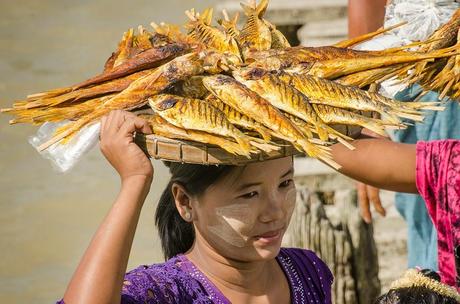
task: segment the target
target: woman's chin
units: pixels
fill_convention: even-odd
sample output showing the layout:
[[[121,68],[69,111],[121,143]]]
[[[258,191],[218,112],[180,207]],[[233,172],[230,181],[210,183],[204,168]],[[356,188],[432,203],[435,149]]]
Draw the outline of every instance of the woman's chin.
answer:
[[[267,243],[263,242],[261,243],[256,241],[254,244],[255,251],[256,251],[258,256],[260,256],[263,260],[267,260],[275,258],[279,253],[281,246],[281,240],[277,241],[279,242]]]

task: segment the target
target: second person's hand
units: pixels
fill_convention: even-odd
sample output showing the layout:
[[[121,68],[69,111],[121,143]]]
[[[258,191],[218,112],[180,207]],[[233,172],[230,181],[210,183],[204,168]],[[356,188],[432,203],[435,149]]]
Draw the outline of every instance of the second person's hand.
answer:
[[[380,215],[385,216],[387,211],[383,208],[380,197],[380,189],[365,184],[358,181],[356,185],[358,196],[358,202],[362,218],[368,224],[372,223],[371,203],[373,204],[375,209]]]

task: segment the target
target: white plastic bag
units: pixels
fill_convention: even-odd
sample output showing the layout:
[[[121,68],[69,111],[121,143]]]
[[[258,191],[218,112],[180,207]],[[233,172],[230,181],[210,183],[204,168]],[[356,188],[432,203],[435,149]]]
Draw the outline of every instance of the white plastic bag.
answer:
[[[398,24],[402,22],[408,23],[382,35],[377,36],[370,40],[362,43],[353,48],[360,50],[383,50],[389,48],[403,46],[415,41],[425,40],[438,28],[447,22],[455,11],[460,7],[459,3],[453,1],[439,0],[394,0],[386,7],[385,22],[385,28]],[[405,89],[406,85],[399,83],[394,77],[381,83],[380,93],[385,96],[392,98],[398,92]]]
[[[72,168],[82,157],[84,155],[93,148],[98,141],[100,128],[100,122],[84,126],[70,141],[65,144],[57,143],[44,150],[39,152],[43,157],[49,159],[56,170],[63,173]],[[55,132],[56,129],[71,122],[67,120],[56,123],[47,122],[42,125],[34,136],[29,137],[29,143],[36,148],[50,139]]]
[[[452,0],[394,0],[386,7],[385,22],[385,28],[402,22],[407,22],[407,24],[396,29],[394,32],[402,41],[419,41],[427,39],[434,31],[447,22],[455,11],[455,10],[459,8],[459,4]]]

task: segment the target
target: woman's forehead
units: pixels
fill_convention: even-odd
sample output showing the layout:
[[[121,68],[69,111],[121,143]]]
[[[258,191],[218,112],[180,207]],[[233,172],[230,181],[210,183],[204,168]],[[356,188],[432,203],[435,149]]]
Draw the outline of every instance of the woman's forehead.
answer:
[[[223,180],[221,186],[224,186],[234,188],[239,188],[242,184],[261,183],[273,179],[277,179],[292,172],[293,170],[293,161],[291,156],[282,158],[249,164],[244,167],[236,169]]]
[[[283,174],[289,170],[293,168],[293,162],[292,157],[285,157],[266,161],[262,162],[258,162],[252,163],[247,166],[243,172],[242,177],[243,178],[264,177],[268,176],[273,177],[277,177]]]

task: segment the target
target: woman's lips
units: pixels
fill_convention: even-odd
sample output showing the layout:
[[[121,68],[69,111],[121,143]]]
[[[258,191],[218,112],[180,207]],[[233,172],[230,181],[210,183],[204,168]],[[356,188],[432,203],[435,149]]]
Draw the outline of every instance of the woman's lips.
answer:
[[[256,240],[261,241],[265,243],[271,243],[275,242],[279,240],[282,234],[283,229],[280,229],[276,230],[270,231],[260,235],[255,236]]]

